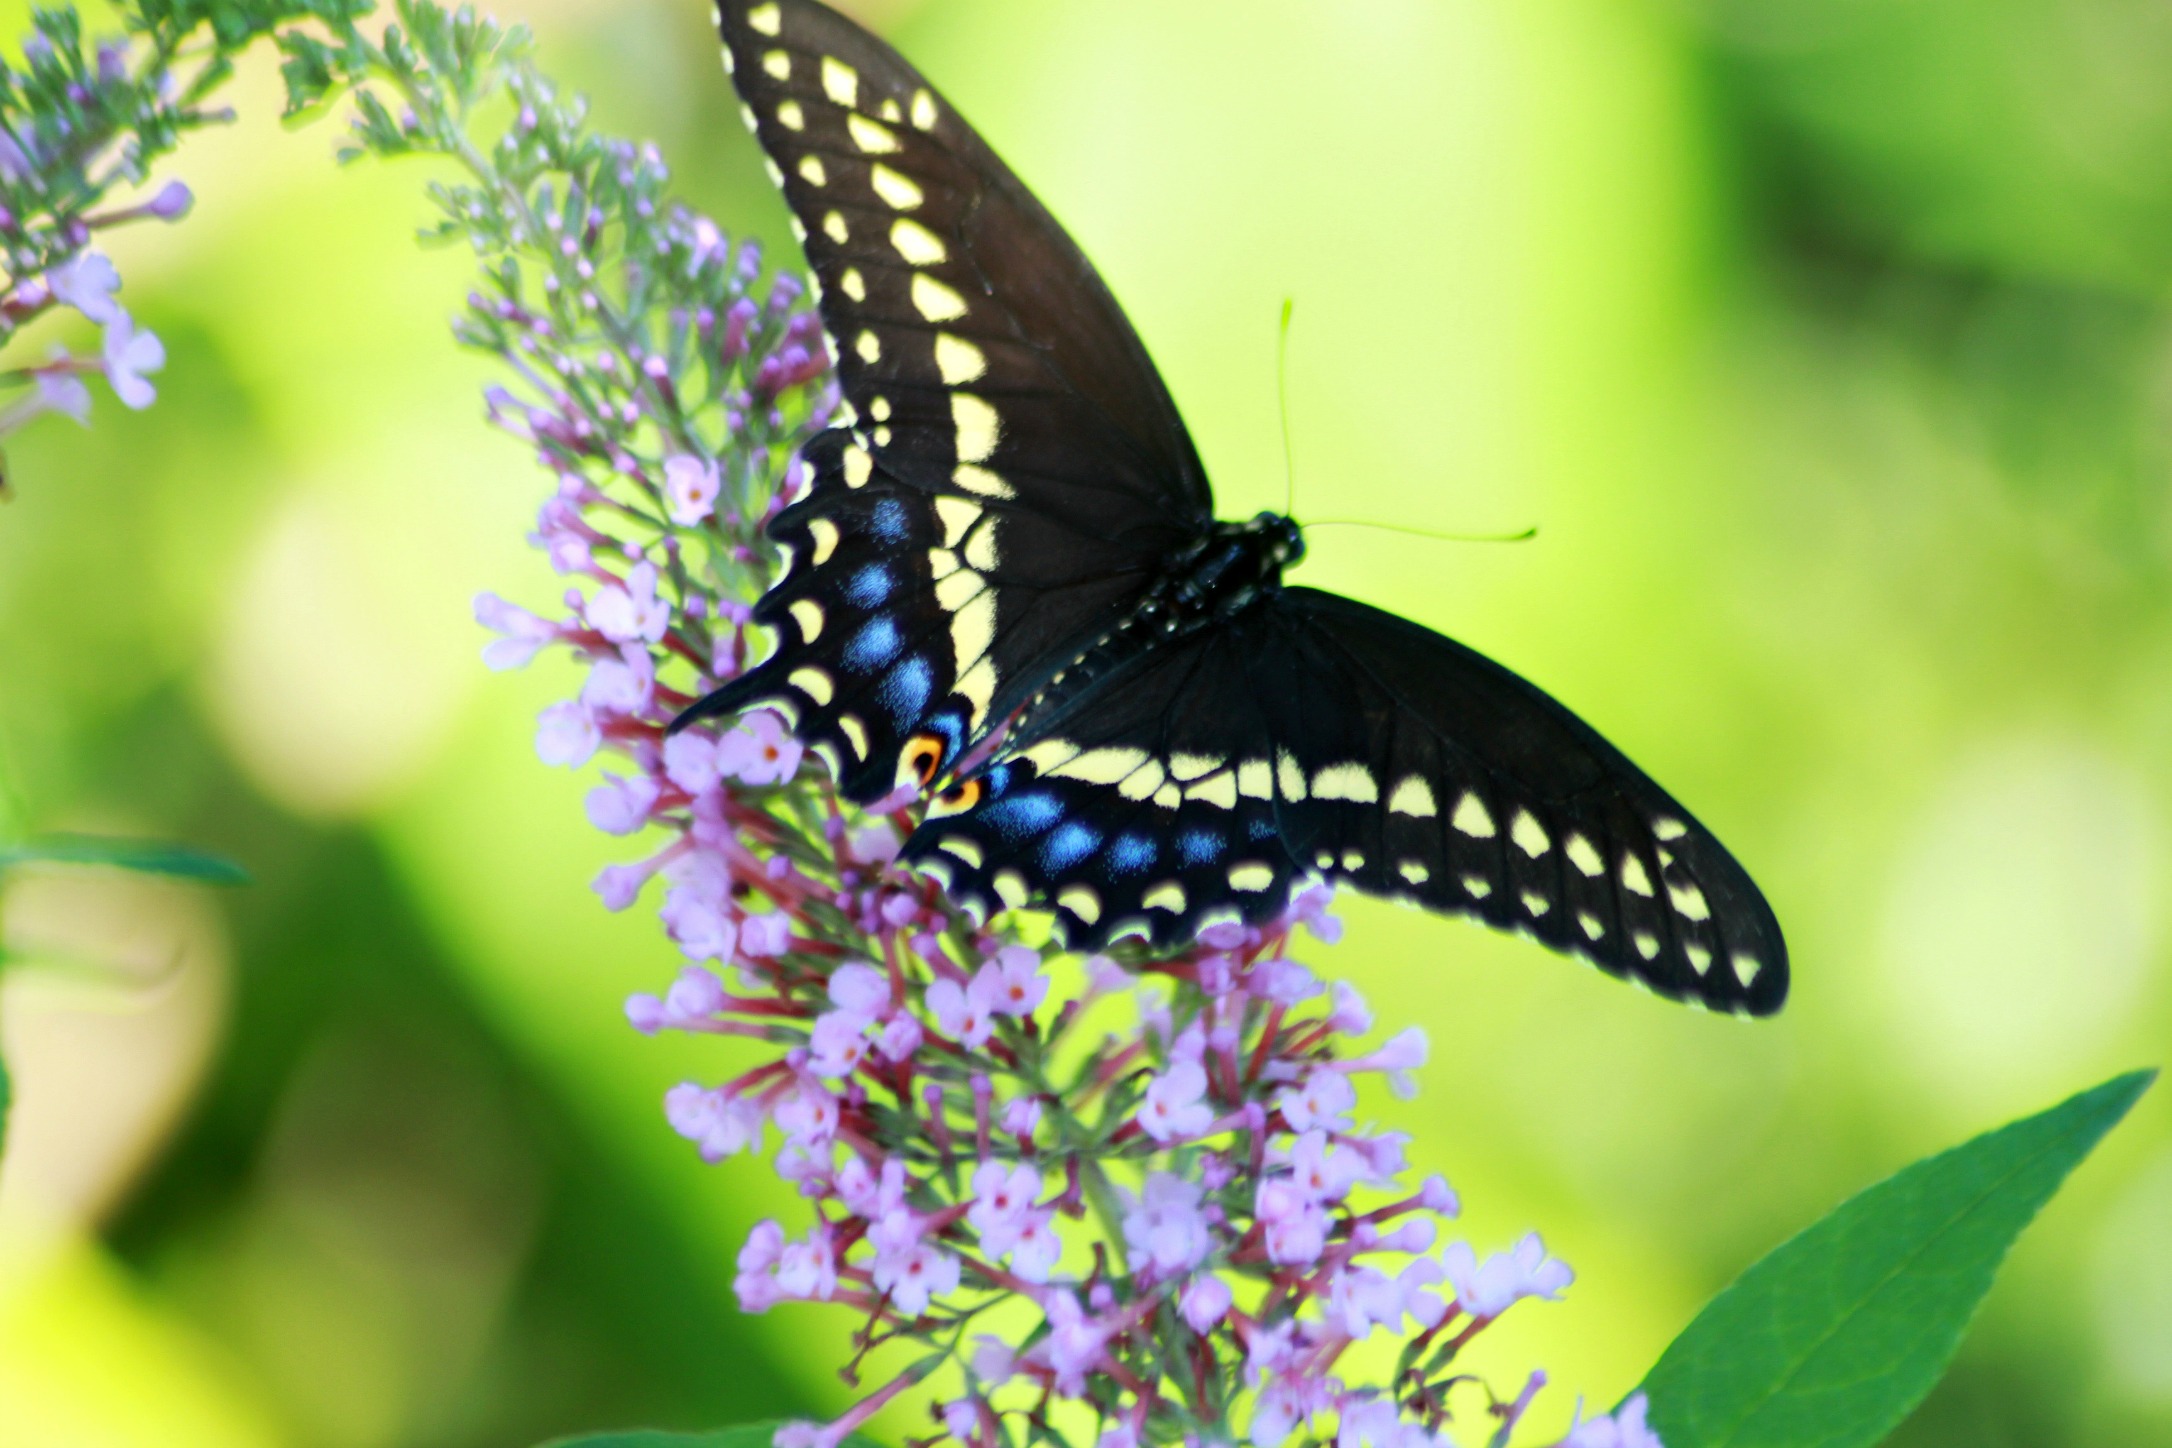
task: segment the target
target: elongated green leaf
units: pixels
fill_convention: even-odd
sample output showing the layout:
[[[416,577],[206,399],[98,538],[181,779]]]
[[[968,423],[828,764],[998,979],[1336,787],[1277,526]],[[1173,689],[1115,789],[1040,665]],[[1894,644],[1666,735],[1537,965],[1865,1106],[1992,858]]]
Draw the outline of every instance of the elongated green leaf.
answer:
[[[652,1430],[621,1431],[553,1440],[542,1448],[770,1448],[778,1422],[765,1422],[696,1433],[680,1433]],[[874,1441],[862,1435],[854,1434],[846,1439],[844,1448],[881,1448]]]
[[[61,835],[44,837],[0,849],[0,867],[34,863],[52,863],[102,866],[228,885],[248,884],[249,876],[238,864],[218,856],[171,843],[100,837]]]
[[[1860,1194],[1758,1262],[1713,1301],[1668,1349],[1642,1386],[1651,1398],[1651,1422],[1669,1448],[1859,1448],[1879,1441],[1915,1407],[1943,1373],[2012,1243],[2071,1172],[2155,1079],[2154,1071],[2127,1075],[1903,1170]]]

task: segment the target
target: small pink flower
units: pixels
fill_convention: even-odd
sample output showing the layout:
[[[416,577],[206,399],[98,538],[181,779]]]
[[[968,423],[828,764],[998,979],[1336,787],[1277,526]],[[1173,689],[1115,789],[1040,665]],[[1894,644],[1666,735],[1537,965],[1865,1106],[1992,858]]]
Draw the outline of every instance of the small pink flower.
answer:
[[[87,423],[92,403],[90,390],[75,373],[63,365],[39,369],[33,374],[40,403],[46,410],[62,414],[80,423]],[[67,358],[66,348],[55,347],[55,357]]]
[[[730,960],[736,952],[739,929],[737,922],[721,907],[696,888],[682,885],[669,890],[659,915],[668,933],[690,960]]]
[[[781,909],[747,916],[740,921],[738,948],[742,955],[759,959],[772,959],[789,949],[792,936],[792,918]]]
[[[826,1228],[817,1223],[804,1241],[793,1241],[783,1247],[775,1264],[775,1277],[778,1290],[786,1297],[802,1300],[828,1300],[834,1295],[837,1283],[834,1254]]]
[[[1404,1295],[1398,1283],[1371,1267],[1351,1266],[1335,1273],[1330,1280],[1322,1305],[1323,1317],[1335,1330],[1354,1341],[1360,1341],[1370,1335],[1375,1326],[1394,1329],[1403,1316]]]
[[[1664,1448],[1660,1438],[1646,1423],[1648,1404],[1645,1394],[1639,1393],[1629,1398],[1614,1415],[1582,1421],[1579,1407],[1579,1420],[1558,1448]]]
[[[1225,1319],[1234,1304],[1230,1287],[1220,1278],[1211,1274],[1201,1274],[1188,1283],[1179,1299],[1179,1313],[1194,1332],[1204,1335]]]
[[[862,963],[848,963],[832,973],[828,987],[829,999],[841,1011],[850,1011],[865,1020],[878,1019],[889,1010],[891,990],[889,977],[876,967]]]
[[[1410,1027],[1394,1036],[1371,1055],[1343,1063],[1339,1069],[1350,1072],[1379,1071],[1388,1073],[1390,1086],[1397,1096],[1408,1099],[1415,1095],[1417,1088],[1412,1072],[1425,1064],[1429,1053],[1429,1039],[1421,1027]]]
[[[1208,1085],[1205,1071],[1192,1061],[1178,1061],[1166,1072],[1154,1078],[1147,1089],[1136,1116],[1142,1129],[1157,1142],[1166,1143],[1199,1135],[1214,1121],[1213,1109],[1203,1100]]]
[[[999,1386],[1011,1379],[1015,1374],[1016,1352],[1005,1340],[989,1334],[983,1334],[976,1338],[970,1368],[984,1385],[990,1387]]]
[[[607,910],[615,913],[630,908],[654,872],[652,865],[622,865],[610,865],[599,873],[592,885]]]
[[[1016,1098],[1006,1103],[1001,1114],[1000,1124],[1003,1131],[1015,1137],[1031,1138],[1039,1126],[1044,1111],[1039,1097],[1025,1096]]]
[[[673,1087],[665,1096],[666,1119],[676,1133],[697,1144],[704,1159],[714,1163],[760,1143],[764,1121],[759,1105],[719,1089],[705,1089],[692,1082]]]
[[[125,315],[112,297],[122,281],[112,262],[100,252],[86,251],[50,269],[45,279],[53,297],[65,305],[72,307],[93,322],[107,325]]]
[[[715,761],[720,774],[758,787],[786,783],[798,772],[804,750],[775,713],[765,710],[750,714],[718,743]]]
[[[716,739],[694,731],[685,731],[666,738],[662,750],[662,761],[666,777],[689,796],[698,796],[716,787],[720,778],[716,763]]]
[[[779,1129],[791,1140],[810,1146],[824,1146],[835,1137],[840,1115],[838,1100],[811,1076],[802,1076],[796,1085],[781,1096],[775,1104],[772,1115]]]
[[[561,635],[559,627],[544,618],[510,603],[492,592],[476,596],[473,606],[474,618],[482,626],[503,636],[484,647],[483,658],[486,666],[495,672],[524,667],[546,645]],[[572,708],[572,705],[560,705],[556,708]]]
[[[580,696],[580,702],[595,714],[634,717],[644,714],[654,701],[655,669],[653,656],[645,649],[629,645],[621,649],[618,657],[601,659],[595,663]]]
[[[837,1171],[835,1183],[839,1198],[852,1213],[870,1222],[877,1221],[902,1208],[905,1200],[906,1176],[904,1163],[894,1159],[885,1162],[879,1173],[870,1169],[862,1158],[854,1155]]]
[[[1213,1247],[1212,1230],[1201,1210],[1203,1192],[1199,1185],[1170,1172],[1149,1172],[1139,1198],[1128,1209],[1121,1224],[1133,1264],[1151,1267],[1161,1277],[1178,1276],[1201,1264]]]
[[[624,778],[606,772],[603,783],[590,791],[585,800],[586,812],[591,823],[600,830],[613,836],[625,836],[637,832],[648,824],[660,793],[655,781],[645,775]]]
[[[723,1009],[726,999],[723,986],[712,972],[696,968],[683,969],[668,991],[664,1004],[670,1020],[676,1024],[693,1023],[711,1018]]]
[[[1332,988],[1333,1008],[1328,1019],[1329,1028],[1341,1034],[1355,1036],[1364,1035],[1372,1029],[1373,1015],[1363,997],[1356,988],[1345,982],[1337,981]]]
[[[1291,1181],[1317,1201],[1328,1202],[1338,1201],[1346,1195],[1356,1180],[1352,1167],[1359,1164],[1353,1152],[1331,1151],[1327,1133],[1315,1130],[1303,1133],[1286,1148],[1271,1153],[1272,1157],[1287,1162],[1291,1170]]]
[[[878,1291],[888,1292],[893,1307],[910,1317],[924,1313],[932,1299],[954,1291],[960,1279],[960,1264],[957,1258],[923,1242],[897,1252],[878,1255],[871,1269],[871,1280]]]
[[[943,1033],[968,1049],[977,1049],[987,1043],[993,1031],[993,1016],[978,980],[969,988],[959,986],[955,981],[944,979],[933,982],[925,991],[925,1004]]]
[[[885,1024],[880,1036],[878,1048],[884,1057],[893,1062],[905,1062],[919,1051],[924,1041],[924,1032],[919,1020],[907,1013],[898,1013]]]
[[[1061,1259],[1062,1243],[1057,1230],[1055,1212],[1043,1209],[1027,1213],[1018,1225],[1008,1256],[1009,1267],[1019,1277],[1029,1282],[1045,1283]]]
[[[857,1071],[866,1058],[871,1043],[866,1035],[867,1017],[845,1011],[833,1011],[818,1017],[811,1033],[809,1067],[818,1075],[836,1078],[847,1077]]]
[[[623,644],[660,641],[670,624],[671,604],[657,594],[658,569],[645,561],[631,569],[624,584],[605,585],[588,602],[584,611],[589,624],[611,642]]]
[[[980,1235],[984,1249],[998,1256],[1009,1251],[1028,1211],[1034,1206],[1042,1185],[1041,1173],[1024,1162],[1007,1168],[1002,1162],[984,1161],[972,1172],[971,1184],[974,1200],[968,1212],[968,1220]]]
[[[1325,1248],[1328,1221],[1316,1198],[1289,1179],[1277,1177],[1262,1182],[1255,1197],[1255,1215],[1263,1231],[1264,1242],[1269,1259],[1286,1266],[1307,1265],[1317,1260]]]
[[[720,474],[716,464],[688,454],[678,454],[664,459],[664,493],[671,520],[682,526],[696,526],[712,514],[720,489]]]
[[[535,747],[539,757],[545,765],[576,768],[588,762],[602,746],[602,733],[591,713],[579,703],[565,702],[544,709],[538,719]]]
[[[1054,1376],[1057,1392],[1077,1397],[1084,1393],[1086,1374],[1103,1363],[1109,1329],[1087,1313],[1074,1293],[1055,1289],[1045,1294],[1042,1307],[1050,1330],[1032,1354],[1044,1360]]]
[[[106,374],[118,399],[131,410],[143,410],[155,400],[156,390],[143,374],[161,371],[166,361],[165,349],[159,338],[149,330],[139,330],[125,312],[119,312],[105,326],[103,349]]]
[[[1349,1129],[1356,1098],[1355,1090],[1344,1075],[1330,1070],[1314,1070],[1296,1087],[1276,1094],[1275,1103],[1294,1132],[1304,1132],[1316,1130],[1343,1131]]]
[[[1517,1301],[1527,1297],[1554,1299],[1573,1282],[1574,1274],[1567,1265],[1547,1255],[1539,1235],[1533,1232],[1519,1241],[1515,1247],[1478,1263],[1468,1243],[1451,1243],[1442,1254],[1443,1267],[1454,1286],[1459,1307],[1474,1318],[1490,1319],[1498,1316]]]
[[[743,1310],[751,1314],[762,1314],[780,1298],[772,1270],[781,1258],[785,1245],[783,1229],[774,1221],[765,1219],[755,1225],[738,1255],[734,1288]]]
[[[1030,1016],[1047,996],[1049,984],[1039,952],[1023,946],[1006,946],[976,974],[975,985],[981,986],[983,977],[988,982],[985,988],[995,1013],[1019,1017]]]

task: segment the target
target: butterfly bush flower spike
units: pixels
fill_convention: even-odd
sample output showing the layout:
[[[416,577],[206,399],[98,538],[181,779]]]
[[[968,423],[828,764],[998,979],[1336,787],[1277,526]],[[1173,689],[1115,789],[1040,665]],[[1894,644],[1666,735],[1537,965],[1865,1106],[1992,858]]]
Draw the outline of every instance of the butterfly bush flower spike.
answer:
[[[777,578],[762,527],[805,481],[793,453],[839,406],[820,325],[790,278],[765,283],[761,253],[673,201],[654,151],[589,135],[580,111],[517,60],[502,63],[515,119],[489,146],[456,148],[455,97],[413,54],[375,51],[362,78],[398,94],[364,113],[357,144],[388,154],[438,147],[470,172],[439,195],[449,222],[477,242],[485,277],[458,323],[461,338],[503,362],[508,380],[484,398],[490,421],[532,453],[548,484],[534,540],[564,590],[558,603],[477,600],[492,668],[569,656],[582,676],[538,721],[536,750],[549,764],[598,769],[585,808],[622,856],[595,880],[607,909],[649,902],[683,963],[625,1005],[633,1029],[705,1037],[717,1065],[666,1094],[664,1120],[706,1162],[759,1155],[795,1192],[797,1207],[752,1229],[737,1251],[735,1289],[746,1312],[822,1309],[854,1320],[857,1354],[840,1368],[862,1395],[838,1420],[780,1431],[782,1448],[827,1448],[912,1393],[929,1442],[996,1448],[1050,1424],[1099,1448],[1250,1443],[1429,1448],[1510,1441],[1542,1377],[1504,1398],[1473,1378],[1461,1356],[1503,1313],[1561,1295],[1570,1277],[1536,1238],[1486,1258],[1453,1236],[1456,1193],[1407,1164],[1407,1138],[1366,1121],[1369,1090],[1412,1081],[1425,1061],[1421,1033],[1378,1034],[1364,1000],[1292,958],[1296,940],[1337,934],[1326,890],[1304,889],[1258,927],[1221,923],[1177,951],[1128,944],[1082,961],[1058,954],[1026,913],[976,923],[897,859],[915,808],[854,812],[780,716],[763,710],[668,732],[680,712],[772,648],[748,608]],[[1648,1444],[1626,1413],[1577,1425],[1583,1444]]]

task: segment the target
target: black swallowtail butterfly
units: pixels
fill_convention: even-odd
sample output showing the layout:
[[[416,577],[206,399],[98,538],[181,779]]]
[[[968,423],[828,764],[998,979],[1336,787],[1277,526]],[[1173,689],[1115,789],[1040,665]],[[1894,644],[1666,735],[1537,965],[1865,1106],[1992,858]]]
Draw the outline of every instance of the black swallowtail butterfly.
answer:
[[[1201,461],[1148,355],[1101,279],[1062,228],[934,89],[889,46],[815,0],[725,0],[718,16],[728,68],[802,237],[845,399],[839,423],[807,444],[812,483],[769,527],[790,561],[754,615],[781,638],[773,656],[700,703],[681,720],[772,705],[828,760],[845,796],[867,804],[907,786],[938,790],[902,855],[980,911],[1043,904],[1075,950],[1135,933],[1168,948],[1217,919],[1267,920],[1312,875],[1523,932],[1671,997],[1753,1015],[1777,1010],[1787,991],[1786,949],[1772,912],[1748,876],[1706,829],[1597,733],[1527,681],[1443,636],[1359,602],[1280,582],[1304,541],[1287,517],[1217,522]]]

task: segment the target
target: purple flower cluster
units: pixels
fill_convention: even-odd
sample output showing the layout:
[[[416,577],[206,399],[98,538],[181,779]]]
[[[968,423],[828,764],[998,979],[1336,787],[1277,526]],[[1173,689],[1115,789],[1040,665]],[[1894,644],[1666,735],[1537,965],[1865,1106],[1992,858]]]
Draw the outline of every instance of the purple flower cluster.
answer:
[[[907,1390],[923,1388],[937,1440],[993,1448],[1018,1430],[1097,1434],[1100,1448],[1184,1442],[1431,1448],[1470,1428],[1505,1445],[1544,1377],[1502,1400],[1454,1366],[1466,1344],[1524,1299],[1559,1297],[1572,1276],[1535,1235],[1489,1256],[1445,1235],[1459,1202],[1440,1177],[1414,1178],[1404,1135],[1360,1120],[1361,1083],[1376,1079],[1407,1095],[1427,1050],[1417,1030],[1364,1046],[1374,1021],[1354,989],[1325,983],[1290,953],[1298,929],[1335,939],[1325,890],[1305,891],[1269,929],[1217,925],[1178,955],[1059,956],[1030,912],[974,920],[895,861],[917,807],[852,812],[772,713],[668,735],[674,716],[765,647],[748,611],[772,577],[760,530],[804,480],[792,452],[835,405],[821,333],[790,277],[757,298],[760,256],[668,200],[654,152],[587,136],[579,113],[520,65],[507,70],[516,119],[493,147],[462,147],[445,98],[410,58],[386,58],[409,107],[367,106],[357,134],[384,152],[434,147],[470,166],[472,184],[444,188],[439,202],[484,254],[486,279],[458,327],[514,374],[487,407],[556,480],[530,538],[567,585],[558,608],[531,611],[488,593],[476,602],[492,668],[521,667],[548,648],[572,653],[586,669],[578,691],[540,716],[535,749],[551,765],[606,764],[585,802],[591,824],[640,852],[600,873],[595,889],[613,911],[649,895],[684,962],[668,989],[627,1002],[635,1028],[742,1038],[756,1062],[728,1080],[687,1082],[667,1094],[667,1121],[708,1162],[761,1153],[806,1205],[796,1220],[759,1223],[738,1251],[737,1293],[749,1313],[793,1303],[833,1303],[860,1322],[847,1380],[894,1343],[911,1352],[837,1422],[784,1429],[783,1448],[830,1448]],[[1636,1404],[1573,1429],[1573,1448],[1655,1448]],[[1402,1344],[1391,1371],[1363,1369],[1381,1339]]]
[[[114,297],[122,279],[110,259],[98,251],[84,250],[39,275],[14,285],[0,299],[0,316],[11,331],[55,307],[71,309],[103,329],[102,345],[97,352],[79,355],[56,343],[46,361],[24,370],[32,390],[13,406],[0,413],[0,434],[11,433],[41,413],[54,412],[87,424],[92,400],[85,378],[103,375],[122,404],[138,411],[154,402],[157,391],[146,375],[162,369],[166,354],[158,336],[139,326]],[[145,211],[168,218],[182,215],[188,204],[188,189],[178,181],[169,183]]]

